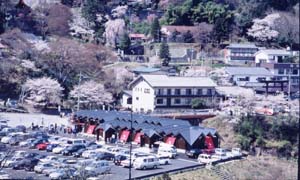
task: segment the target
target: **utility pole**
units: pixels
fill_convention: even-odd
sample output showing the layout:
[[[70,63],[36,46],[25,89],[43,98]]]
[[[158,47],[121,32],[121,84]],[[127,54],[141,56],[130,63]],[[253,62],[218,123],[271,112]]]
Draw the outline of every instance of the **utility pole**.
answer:
[[[77,107],[77,111],[81,110],[80,109],[80,106],[79,108],[80,104],[80,95],[78,91]],[[79,79],[78,85],[79,87],[82,79],[82,73],[80,70]]]
[[[132,107],[130,111],[131,115],[130,113],[131,118],[130,123],[130,137],[129,135],[130,141],[130,149],[129,153],[130,151],[129,158],[129,180],[131,180],[131,176],[132,162],[132,128],[133,116]]]
[[[291,74],[289,70],[288,79],[288,98],[290,101],[290,97],[291,85]]]

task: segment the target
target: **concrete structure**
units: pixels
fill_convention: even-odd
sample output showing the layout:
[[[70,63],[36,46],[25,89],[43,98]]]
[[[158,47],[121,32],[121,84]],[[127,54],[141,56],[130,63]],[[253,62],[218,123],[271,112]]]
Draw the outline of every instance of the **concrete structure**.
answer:
[[[265,68],[261,67],[227,67],[226,66],[225,71],[229,76],[230,78],[230,82],[231,82],[238,86],[247,87],[259,87],[264,85],[261,82],[260,84],[260,80],[268,80],[272,78],[273,76],[273,74]]]
[[[192,60],[196,60],[198,57],[198,52],[194,49],[185,49],[185,51],[180,50],[176,49],[170,49],[170,56],[171,60],[170,63],[190,63]]]
[[[264,49],[266,50],[261,50],[255,53],[255,63],[282,63],[284,59],[292,55],[293,54],[289,51],[282,49]]]
[[[285,83],[284,88],[284,92],[287,93],[291,92],[291,93],[299,91],[300,86],[299,83],[300,82],[299,78],[300,72],[300,68],[299,64],[295,63],[262,63],[261,62],[260,67],[267,68],[271,73],[273,77],[273,80],[280,81],[285,81],[288,83]],[[276,89],[272,90],[274,91],[278,90]]]
[[[211,106],[218,102],[218,95],[215,90],[216,85],[210,78],[206,77],[184,77],[161,75],[141,75],[128,85],[132,91],[132,106],[134,112],[151,112],[156,109],[163,108],[191,108],[191,101],[196,98],[203,100],[208,106]]]
[[[152,147],[153,144],[158,141],[162,141],[174,145],[179,149],[185,150],[193,148],[208,149],[208,144],[212,144],[215,148],[219,146],[219,136],[216,130],[212,128],[208,128],[201,126],[192,126],[188,121],[154,117],[137,114],[132,114],[123,112],[111,111],[91,111],[88,110],[75,113],[71,120],[72,124],[76,126],[77,129],[82,129],[85,133],[96,134],[98,139],[103,138],[105,142],[112,143],[119,141],[126,143],[132,141],[141,146],[145,146]]]
[[[225,48],[224,53],[225,63],[229,63],[227,64],[234,63],[241,63],[254,62],[255,60],[255,54],[259,49],[258,47],[253,44],[231,44]]]

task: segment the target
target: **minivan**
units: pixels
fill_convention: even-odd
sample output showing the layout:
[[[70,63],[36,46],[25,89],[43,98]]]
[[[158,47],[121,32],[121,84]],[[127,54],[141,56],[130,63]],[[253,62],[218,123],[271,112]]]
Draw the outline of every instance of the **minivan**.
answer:
[[[160,165],[159,160],[159,159],[153,156],[149,156],[145,157],[140,157],[136,158],[133,162],[133,167],[136,169],[145,169],[143,170],[151,168],[154,169],[158,167]]]
[[[175,148],[171,147],[159,147],[158,150],[157,154],[160,156],[168,156],[170,158],[175,158],[177,155],[177,150]]]
[[[67,141],[67,144],[74,145],[85,145],[86,144],[86,140],[82,139],[71,139]]]

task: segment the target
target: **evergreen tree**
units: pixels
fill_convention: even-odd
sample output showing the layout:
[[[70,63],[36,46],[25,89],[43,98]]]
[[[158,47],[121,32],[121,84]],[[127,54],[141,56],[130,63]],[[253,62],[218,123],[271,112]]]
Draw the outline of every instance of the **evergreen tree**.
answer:
[[[151,26],[151,32],[150,30],[151,35],[153,38],[155,42],[160,42],[161,33],[160,30],[161,27],[160,26],[158,18],[155,18]]]
[[[175,28],[175,31],[172,32],[171,36],[170,40],[171,38],[171,42],[177,42],[178,40],[177,39],[179,34],[180,36],[180,32],[178,32]]]
[[[61,3],[68,6],[72,7],[73,5],[73,1],[75,0],[61,0]]]
[[[119,47],[118,45],[119,49],[120,49],[124,51],[128,50],[129,46],[130,48],[131,43],[128,33],[124,33],[120,40]]]
[[[169,46],[168,45],[166,42],[162,42],[160,46],[159,56],[161,60],[162,58],[162,65],[164,66],[168,66],[171,59],[170,58]]]
[[[192,34],[189,30],[185,33],[183,33],[183,39],[184,43],[193,43],[194,41],[194,39]]]

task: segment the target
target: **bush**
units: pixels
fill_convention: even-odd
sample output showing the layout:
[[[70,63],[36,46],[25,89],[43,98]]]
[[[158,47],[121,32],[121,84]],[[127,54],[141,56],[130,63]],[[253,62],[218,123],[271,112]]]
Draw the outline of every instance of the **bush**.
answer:
[[[193,99],[191,102],[191,107],[194,109],[203,109],[207,107],[205,101],[200,99]]]

